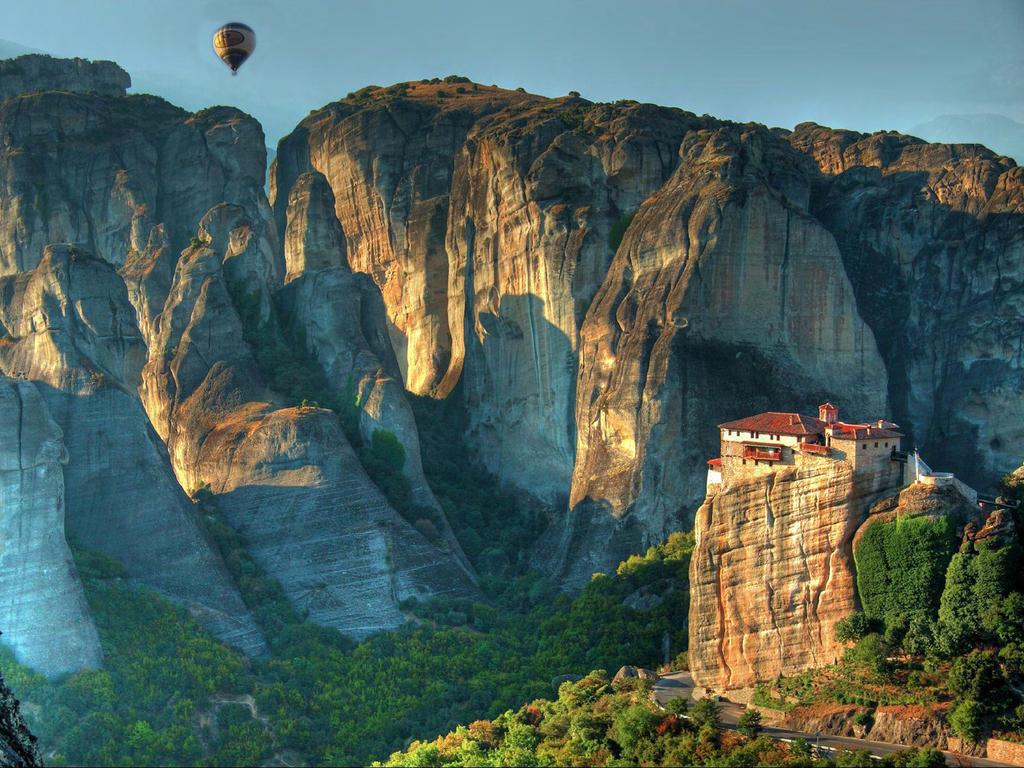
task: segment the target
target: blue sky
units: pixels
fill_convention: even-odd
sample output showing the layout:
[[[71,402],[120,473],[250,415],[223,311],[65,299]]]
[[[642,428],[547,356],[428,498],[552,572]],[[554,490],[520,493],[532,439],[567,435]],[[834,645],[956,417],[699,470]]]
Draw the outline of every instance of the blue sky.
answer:
[[[514,3],[381,0],[376,2],[181,0],[174,2],[91,0],[6,0],[0,38],[57,55],[114,59],[132,73],[137,90],[152,91],[190,109],[224,102],[241,107],[262,120],[271,145],[309,111],[362,86],[451,74],[553,96],[576,90],[595,102],[630,97],[728,118],[788,127],[805,120],[861,130],[909,130],[943,115],[992,114],[1024,124],[1024,3],[1020,0],[837,3],[807,0],[769,2],[640,0],[630,3],[599,0],[520,0]],[[210,52],[211,30],[226,20],[242,20],[257,29],[258,48],[236,79]]]

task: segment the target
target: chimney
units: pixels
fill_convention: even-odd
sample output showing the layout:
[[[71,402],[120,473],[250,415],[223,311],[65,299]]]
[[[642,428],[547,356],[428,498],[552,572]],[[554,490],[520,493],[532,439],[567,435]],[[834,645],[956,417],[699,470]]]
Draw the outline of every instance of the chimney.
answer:
[[[838,411],[837,407],[830,403],[825,403],[820,405],[819,406],[819,419],[827,424],[832,424],[838,420]]]

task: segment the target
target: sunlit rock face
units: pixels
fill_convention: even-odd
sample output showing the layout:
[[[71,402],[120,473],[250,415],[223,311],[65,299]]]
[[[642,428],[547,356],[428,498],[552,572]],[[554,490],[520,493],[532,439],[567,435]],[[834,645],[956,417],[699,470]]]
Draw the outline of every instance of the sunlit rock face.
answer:
[[[854,473],[850,462],[823,458],[805,460],[802,466],[785,468],[759,477],[740,478],[713,488],[695,516],[696,545],[691,564],[690,644],[690,666],[697,685],[717,690],[746,687],[786,674],[835,663],[844,648],[835,638],[835,624],[856,610],[855,571],[852,541],[874,501],[895,489],[891,472]]]
[[[846,413],[893,416],[942,465],[981,483],[1009,470],[1022,447],[1020,331],[1021,171],[982,148],[933,145],[891,134],[864,135],[803,125],[793,132],[734,124],[634,102],[595,105],[578,98],[547,99],[473,84],[419,83],[364,90],[314,112],[282,141],[271,184],[279,234],[306,203],[292,195],[314,171],[330,186],[344,247],[330,247],[380,288],[391,344],[405,387],[416,393],[458,398],[468,411],[468,436],[483,462],[507,481],[565,510],[538,548],[536,563],[570,586],[689,523],[704,491],[704,460],[717,452],[716,423],[769,408],[810,409],[825,398],[839,403]]]
[[[65,491],[62,466],[68,459],[62,432],[51,417],[41,396],[33,383],[0,377],[0,624],[4,629],[3,641],[10,643],[19,662],[47,675],[53,676],[101,665],[101,648],[65,537]]]
[[[406,387],[415,393],[448,396],[457,385],[470,414],[469,435],[485,464],[502,477],[547,499],[564,501],[568,493],[575,452],[574,408],[579,324],[611,261],[610,229],[668,178],[676,161],[675,148],[694,116],[635,104],[621,109],[597,108],[575,97],[553,101],[501,89],[470,86],[452,100],[438,99],[436,86],[414,85],[405,98],[383,92],[334,104],[310,116],[280,146],[274,180],[279,228],[286,216],[288,192],[305,171],[318,170],[331,186],[352,269],[370,275],[380,288],[387,314],[391,341]],[[586,112],[593,125],[589,131],[573,129]]]
[[[9,376],[34,381],[66,447],[63,481],[66,523],[52,534],[62,537],[65,529],[84,547],[100,551],[124,563],[129,577],[188,607],[202,623],[224,639],[254,654],[266,648],[262,637],[219,558],[195,522],[192,504],[176,481],[164,447],[152,429],[136,393],[146,351],[125,286],[112,266],[69,246],[51,246],[34,270],[0,280],[0,371]],[[8,640],[16,642],[13,631],[8,631]],[[21,495],[21,504],[32,498]]]
[[[419,503],[437,506],[421,472],[414,424],[397,377],[378,290],[317,241],[317,210],[295,225],[300,243],[288,246],[289,257],[310,256],[291,275],[264,191],[265,145],[259,124],[237,110],[220,106],[193,115],[149,96],[126,97],[85,88],[18,96],[0,103],[2,183],[0,187],[0,275],[0,371],[36,382],[66,442],[67,529],[82,544],[122,560],[130,577],[185,605],[218,636],[257,655],[266,645],[221,561],[202,533],[186,491],[209,488],[229,521],[248,536],[253,554],[271,577],[280,580],[300,613],[359,637],[404,622],[398,603],[409,596],[474,595],[474,576],[447,526],[430,542],[391,507],[363,471],[334,414],[319,408],[293,408],[268,386],[245,337],[238,305],[246,305],[255,328],[292,339],[301,322],[339,332],[336,370],[355,376],[355,392],[362,398],[366,435],[378,427],[393,431],[415,448],[406,467]],[[365,334],[349,339],[349,297],[360,300]],[[289,311],[286,280],[294,296],[311,315]]]
[[[180,254],[162,312],[153,321],[154,332],[140,390],[157,433],[165,441],[178,481],[187,489],[209,488],[231,524],[246,536],[250,551],[267,573],[277,579],[301,615],[359,637],[405,622],[397,604],[408,597],[427,598],[436,595],[467,596],[473,594],[473,578],[455,544],[429,541],[395,511],[365,473],[342,430],[336,413],[317,407],[291,407],[269,387],[249,345],[236,301],[250,302],[257,316],[274,291],[255,277],[268,272],[259,262],[272,252],[263,247],[259,218],[250,217],[241,207],[219,205],[202,219],[196,243]],[[354,308],[343,303],[322,309],[329,321],[348,317]],[[341,337],[344,354],[363,354],[357,339]],[[321,271],[310,271],[290,281],[287,288],[307,279],[314,286]],[[299,298],[296,319],[318,309]],[[269,316],[261,334],[281,333]],[[348,268],[335,268],[334,276],[344,282]],[[145,278],[136,290],[139,295],[149,293]]]

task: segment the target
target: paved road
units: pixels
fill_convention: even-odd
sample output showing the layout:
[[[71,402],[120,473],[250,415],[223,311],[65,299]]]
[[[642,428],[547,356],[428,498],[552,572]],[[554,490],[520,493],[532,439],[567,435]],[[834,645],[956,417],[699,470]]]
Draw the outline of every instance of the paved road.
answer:
[[[764,726],[761,731],[772,738],[785,741],[804,739],[824,750],[834,751],[842,749],[860,750],[867,749],[878,758],[907,748],[899,745],[862,739],[821,734],[806,733],[768,726]],[[660,677],[654,687],[654,697],[656,702],[663,706],[670,700],[681,696],[692,702],[693,680],[688,672],[679,672]],[[739,718],[745,709],[743,705],[728,701],[721,701],[720,708],[722,723],[725,728],[735,729]],[[944,751],[948,765],[957,766],[1002,766],[1006,764],[992,760],[964,756]]]

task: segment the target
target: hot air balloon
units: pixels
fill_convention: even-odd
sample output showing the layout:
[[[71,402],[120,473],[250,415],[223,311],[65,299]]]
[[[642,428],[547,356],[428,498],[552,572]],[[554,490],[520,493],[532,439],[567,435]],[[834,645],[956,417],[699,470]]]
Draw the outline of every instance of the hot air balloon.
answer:
[[[214,33],[213,46],[216,53],[232,71],[232,75],[236,75],[239,67],[248,59],[255,47],[255,33],[249,26],[236,22],[231,22],[221,27]]]

